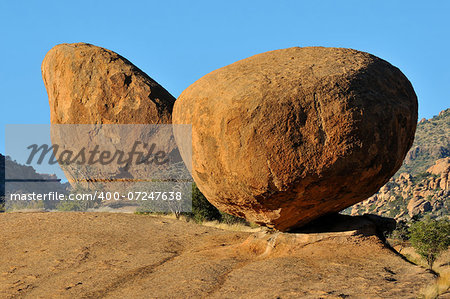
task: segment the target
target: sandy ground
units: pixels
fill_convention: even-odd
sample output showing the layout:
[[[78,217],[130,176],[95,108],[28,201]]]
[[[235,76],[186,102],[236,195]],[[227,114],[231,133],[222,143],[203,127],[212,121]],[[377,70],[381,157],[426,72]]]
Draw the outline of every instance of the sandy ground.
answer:
[[[419,291],[434,280],[433,275],[423,269],[404,260],[386,247],[376,236],[324,235],[312,238],[296,237],[292,234],[275,234],[228,231],[177,220],[144,215],[108,213],[7,213],[0,214],[0,224],[3,230],[0,239],[0,298],[181,298],[194,297],[227,298],[415,298]]]

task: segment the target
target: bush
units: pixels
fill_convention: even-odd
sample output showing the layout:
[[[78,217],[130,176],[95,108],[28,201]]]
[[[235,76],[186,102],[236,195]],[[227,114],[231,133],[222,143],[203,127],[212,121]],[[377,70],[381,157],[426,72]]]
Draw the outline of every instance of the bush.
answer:
[[[413,223],[410,228],[410,242],[420,256],[421,256],[426,260],[430,269],[432,269],[433,264],[441,252],[447,250],[450,244],[450,222],[448,219],[434,220],[427,216],[424,220]]]
[[[221,214],[219,210],[211,204],[201,192],[198,188],[194,182],[192,185],[192,212],[188,215],[195,221],[200,223],[206,220],[221,220]]]
[[[221,217],[220,222],[225,223],[229,225],[236,224],[248,224],[248,223],[245,219],[235,216],[223,212],[219,212],[221,213]]]
[[[212,221],[214,220],[231,225],[239,223],[242,224],[248,224],[246,220],[220,211],[208,201],[198,188],[195,183],[193,183],[192,190],[192,212],[189,216],[198,223],[205,221]]]
[[[409,239],[409,227],[406,221],[402,220],[401,220],[397,222],[395,230],[390,233],[389,238],[394,239],[399,247],[399,252],[401,252],[404,247]]]
[[[56,205],[56,209],[59,211],[67,212],[68,211],[85,211],[89,208],[90,208],[89,202],[83,201],[62,201]]]
[[[194,182],[192,185],[192,212],[188,213],[180,212],[179,215],[174,211],[168,212],[154,212],[146,206],[142,207],[136,211],[136,214],[169,214],[174,213],[178,220],[180,215],[186,216],[187,220],[192,220],[198,223],[201,223],[205,221],[217,221],[221,223],[225,223],[230,225],[235,224],[249,224],[246,220],[223,212],[219,211],[215,206],[211,204],[201,192],[198,188]]]

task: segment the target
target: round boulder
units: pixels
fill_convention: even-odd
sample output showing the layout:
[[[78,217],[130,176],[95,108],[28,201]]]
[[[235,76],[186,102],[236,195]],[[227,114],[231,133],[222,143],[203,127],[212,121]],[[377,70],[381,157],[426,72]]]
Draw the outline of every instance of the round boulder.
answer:
[[[296,47],[262,53],[213,71],[184,90],[174,105],[173,122],[179,124],[192,124],[192,161],[183,149],[183,136],[175,136],[184,160],[192,169],[192,175],[199,188],[209,201],[222,211],[283,231],[301,226],[320,216],[340,211],[374,194],[399,168],[413,141],[417,120],[417,98],[411,84],[398,68],[381,59],[367,53],[350,49],[315,47],[300,48]]]

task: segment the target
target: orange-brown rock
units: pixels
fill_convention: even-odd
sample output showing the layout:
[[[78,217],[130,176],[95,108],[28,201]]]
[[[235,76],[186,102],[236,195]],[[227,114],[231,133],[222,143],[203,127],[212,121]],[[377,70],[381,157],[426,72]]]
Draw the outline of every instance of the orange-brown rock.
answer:
[[[200,79],[185,90],[174,104],[173,123],[192,124],[192,173],[199,188],[211,203],[223,211],[262,224],[282,230],[300,226],[322,215],[339,211],[372,195],[398,170],[413,141],[417,120],[417,99],[411,84],[401,71],[387,62],[370,54],[350,49],[314,47],[302,48],[295,47],[263,53],[237,62],[214,71]],[[176,136],[187,164],[191,163],[183,149],[182,137]]]
[[[440,182],[439,187],[444,190],[450,189],[449,185],[450,185],[449,177],[450,171],[450,159],[448,156],[447,158],[443,158],[436,161],[434,165],[430,167],[427,171],[428,172],[435,175],[440,176]]]
[[[131,151],[136,140],[148,144],[156,143],[155,152],[161,150],[168,155],[176,155],[177,151],[170,126],[151,127],[139,125],[156,124],[170,124],[172,111],[175,98],[160,85],[126,59],[113,51],[85,43],[61,44],[51,49],[46,55],[42,64],[42,75],[49,99],[51,124],[100,124],[104,126],[53,126],[51,132],[52,142],[60,146],[59,152],[66,150],[73,152],[75,156],[83,150],[87,153],[99,146],[101,151],[108,151],[112,154],[121,150],[126,155]],[[70,184],[75,187],[79,184],[86,188],[97,188],[101,186],[102,190],[122,190],[127,183],[122,184],[119,180],[155,179],[155,164],[138,166],[134,164],[120,165],[115,161],[105,164],[99,163],[92,165],[72,163],[60,163]],[[139,124],[135,126],[109,126],[114,124]],[[98,184],[84,183],[98,180]],[[108,187],[103,187],[103,182],[108,182]],[[146,153],[141,146],[139,150]]]
[[[84,43],[77,43],[73,44],[60,44],[51,49],[44,58],[42,65],[42,75],[49,99],[51,124],[151,124],[170,123],[173,106],[175,98],[160,85],[126,59],[114,52],[100,47]]]

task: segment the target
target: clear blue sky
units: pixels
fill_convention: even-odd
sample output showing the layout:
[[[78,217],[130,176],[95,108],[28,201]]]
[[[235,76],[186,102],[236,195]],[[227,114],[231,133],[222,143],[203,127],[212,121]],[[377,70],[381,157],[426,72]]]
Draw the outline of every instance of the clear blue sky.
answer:
[[[87,42],[113,50],[127,58],[166,88],[176,97],[187,87],[204,74],[240,59],[265,51],[294,46],[324,46],[347,47],[369,52],[387,60],[401,69],[413,84],[419,99],[419,117],[431,117],[450,105],[450,1],[335,1],[261,1],[242,0],[238,1],[92,1],[0,1],[0,65],[1,119],[0,152],[4,153],[4,124],[49,123],[49,111],[47,95],[41,78],[40,65],[47,51],[58,43]]]

